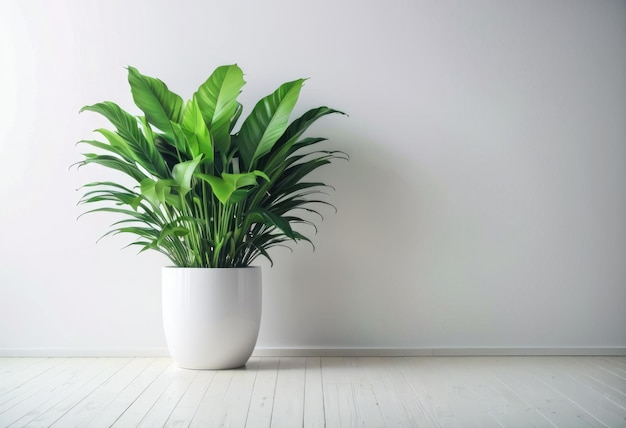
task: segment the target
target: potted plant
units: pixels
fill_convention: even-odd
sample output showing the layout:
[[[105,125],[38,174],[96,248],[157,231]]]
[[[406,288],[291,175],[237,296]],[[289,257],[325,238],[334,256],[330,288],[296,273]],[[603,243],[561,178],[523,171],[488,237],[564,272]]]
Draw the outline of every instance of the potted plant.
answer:
[[[83,107],[81,111],[97,112],[107,119],[115,129],[96,129],[103,138],[79,142],[97,149],[97,153],[85,153],[78,166],[97,164],[117,171],[128,177],[121,181],[100,181],[86,184],[80,203],[96,206],[86,212],[111,212],[122,216],[105,235],[128,234],[135,238],[129,245],[138,246],[140,251],[155,250],[167,256],[173,265],[162,270],[163,323],[169,350],[176,364],[182,367],[200,369],[232,368],[244,365],[253,351],[259,331],[261,308],[261,271],[250,264],[260,255],[272,261],[268,249],[290,242],[311,241],[294,227],[301,224],[314,225],[303,213],[316,211],[313,204],[328,204],[318,197],[326,183],[304,180],[312,172],[336,159],[348,157],[341,151],[312,150],[324,138],[302,137],[308,127],[321,117],[342,112],[326,107],[313,108],[293,121],[289,120],[305,80],[301,79],[282,84],[276,91],[260,100],[238,128],[243,106],[236,100],[244,83],[242,70],[235,64],[217,68],[186,103],[160,80],[141,74],[136,68],[128,67],[128,77],[133,101],[144,114],[136,117],[109,101]]]

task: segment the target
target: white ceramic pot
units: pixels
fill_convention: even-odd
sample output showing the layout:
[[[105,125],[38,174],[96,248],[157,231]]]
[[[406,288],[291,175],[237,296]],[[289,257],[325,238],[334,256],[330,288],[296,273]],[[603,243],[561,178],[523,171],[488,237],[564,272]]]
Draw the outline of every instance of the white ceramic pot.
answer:
[[[246,364],[254,349],[258,335],[261,316],[261,267],[233,268],[193,268],[163,267],[162,272],[162,299],[164,331],[168,347],[175,364],[182,368],[197,369],[226,369],[240,367]]]

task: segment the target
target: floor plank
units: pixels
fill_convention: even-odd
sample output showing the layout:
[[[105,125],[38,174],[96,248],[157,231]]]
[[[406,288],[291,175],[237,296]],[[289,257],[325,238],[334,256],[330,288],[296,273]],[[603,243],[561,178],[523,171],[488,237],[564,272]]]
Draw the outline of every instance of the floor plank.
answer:
[[[131,360],[83,399],[68,411],[54,423],[58,426],[85,426],[115,399],[145,368],[152,362],[148,359],[135,358]]]
[[[204,370],[196,372],[196,376],[191,383],[189,387],[185,392],[180,400],[165,422],[164,427],[185,427],[189,426],[205,394],[215,375],[215,371],[209,371]]]
[[[516,365],[505,359],[496,359],[493,370],[500,381],[519,396],[553,425],[559,427],[601,427],[605,426],[590,415],[585,410],[580,408],[556,391],[535,375],[533,369],[546,363],[545,359],[541,357],[534,357],[530,359],[519,359]]]
[[[40,416],[54,404],[54,398],[62,395],[71,390],[75,380],[83,370],[94,363],[94,359],[79,359],[71,360],[67,359],[62,362],[30,382],[17,389],[12,399],[4,402],[0,405],[0,414],[2,419],[7,420],[15,419],[14,425],[18,426],[23,425],[35,419]]]
[[[115,427],[134,427],[138,426],[146,415],[153,407],[160,397],[183,369],[178,368],[169,360],[168,365],[166,369],[161,372],[132,403],[115,421],[112,426]]]
[[[302,426],[303,422],[305,390],[305,371],[306,359],[295,357],[281,357],[280,359],[274,395],[271,426],[280,427],[285,427]]]
[[[163,372],[172,362],[166,358],[155,358],[153,359],[146,359],[147,366],[137,374],[137,376],[118,392],[112,400],[105,406],[88,422],[87,426],[96,428],[112,426],[116,421],[144,392]]]
[[[0,378],[0,403],[5,402],[7,396],[13,398],[16,392],[21,393],[25,387],[31,388],[33,384],[39,383],[38,377],[45,376],[47,372],[67,360],[63,358],[47,358],[43,359],[23,359],[14,365],[10,364],[7,368],[3,370],[3,374]]]
[[[66,388],[54,394],[53,399],[46,403],[46,409],[37,417],[24,426],[33,427],[46,427],[51,426],[77,405],[89,397],[89,395],[132,360],[130,359],[120,358],[110,359],[96,359],[84,370],[80,372],[66,384]]]
[[[532,366],[531,371],[536,377],[540,381],[581,411],[588,417],[596,421],[602,426],[607,426],[612,427],[624,425],[624,420],[623,415],[626,410],[623,406],[616,406],[616,403],[611,400],[607,400],[603,394],[600,394],[592,388],[586,387],[572,377],[570,373],[575,372],[574,362],[569,358],[563,358],[558,360],[550,359],[544,360],[543,364]]]
[[[515,426],[552,427],[552,423],[541,415],[533,405],[517,392],[511,389],[496,376],[492,370],[500,361],[497,356],[489,358],[465,358],[455,367],[454,372],[459,379],[478,400],[481,411],[488,414],[502,426]],[[515,360],[511,360],[510,364],[515,365],[519,363]]]
[[[379,357],[368,358],[368,364],[363,364],[371,381],[373,390],[376,395],[382,415],[387,425],[397,427],[432,426],[436,426],[436,418],[425,406],[429,401],[424,391],[416,389],[398,368],[392,359]]]
[[[169,358],[0,358],[0,427],[189,427],[353,427],[619,427],[626,426],[626,357],[253,357],[244,368],[219,371],[178,369]]]
[[[260,359],[255,381],[252,392],[251,400],[248,412],[246,426],[252,428],[269,428],[271,425],[274,400],[274,394],[276,387],[276,382],[280,360],[278,357],[270,357]]]
[[[179,370],[173,380],[162,393],[157,400],[138,425],[140,427],[161,427],[165,425],[180,401],[198,375],[198,371],[188,370]]]
[[[303,424],[304,428],[310,428],[325,427],[323,392],[323,383],[320,357],[311,357],[305,359],[305,379]]]
[[[248,362],[245,367],[232,370],[225,370],[216,372],[199,405],[190,425],[192,427],[244,427],[245,425],[259,362],[258,357]]]

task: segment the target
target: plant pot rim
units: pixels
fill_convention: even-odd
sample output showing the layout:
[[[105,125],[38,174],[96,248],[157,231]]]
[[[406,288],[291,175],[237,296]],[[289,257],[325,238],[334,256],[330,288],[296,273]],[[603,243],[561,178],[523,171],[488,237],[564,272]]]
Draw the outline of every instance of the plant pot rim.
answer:
[[[199,270],[203,269],[210,270],[224,270],[245,269],[259,269],[263,268],[260,266],[256,266],[234,267],[216,267],[218,268],[212,267],[183,267],[175,266],[167,265],[169,266],[164,266],[161,268],[166,269],[195,269]]]

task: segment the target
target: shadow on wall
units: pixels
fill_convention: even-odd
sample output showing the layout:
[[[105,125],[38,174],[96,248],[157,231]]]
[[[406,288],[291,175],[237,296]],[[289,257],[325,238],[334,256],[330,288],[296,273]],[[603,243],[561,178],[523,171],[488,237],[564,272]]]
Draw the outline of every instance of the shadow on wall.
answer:
[[[281,255],[274,268],[281,277],[277,284],[266,284],[268,299],[264,301],[264,311],[281,314],[276,318],[285,321],[269,327],[277,337],[288,337],[294,346],[366,346],[371,343],[371,337],[385,337],[385,331],[392,329],[404,310],[414,311],[420,291],[419,283],[420,259],[425,250],[420,244],[423,226],[421,205],[429,203],[423,199],[427,192],[415,159],[400,157],[385,151],[382,142],[363,141],[362,136],[345,136],[333,137],[333,141],[356,141],[354,145],[340,144],[352,157],[347,164],[338,163],[320,170],[320,180],[337,187],[326,199],[338,208],[337,214],[331,208],[322,207],[324,221],[317,221],[319,233],[311,236],[317,248],[313,253],[306,243],[295,246],[292,254]],[[411,290],[411,296],[407,296],[407,289]]]

